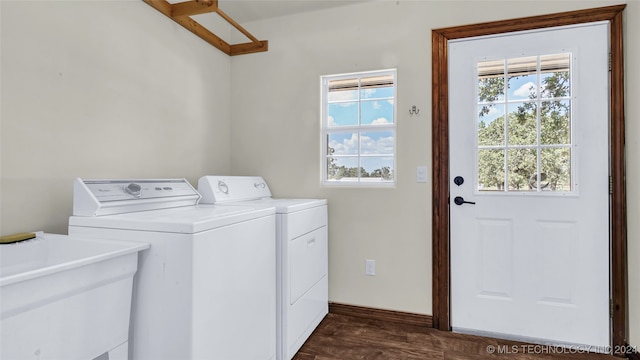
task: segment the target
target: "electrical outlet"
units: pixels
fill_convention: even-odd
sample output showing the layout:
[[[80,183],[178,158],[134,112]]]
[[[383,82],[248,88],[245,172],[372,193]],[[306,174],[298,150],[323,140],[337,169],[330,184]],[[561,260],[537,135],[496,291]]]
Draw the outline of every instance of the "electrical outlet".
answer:
[[[375,276],[375,260],[367,259],[365,261],[365,275]]]

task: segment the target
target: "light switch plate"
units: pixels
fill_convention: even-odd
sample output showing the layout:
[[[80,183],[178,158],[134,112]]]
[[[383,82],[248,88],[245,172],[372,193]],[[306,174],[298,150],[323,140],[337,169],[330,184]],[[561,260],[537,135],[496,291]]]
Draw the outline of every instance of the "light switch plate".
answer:
[[[416,182],[421,183],[426,183],[427,181],[427,167],[425,166],[418,166],[416,169]]]
[[[375,260],[370,259],[366,259],[365,262],[365,275],[375,276]]]

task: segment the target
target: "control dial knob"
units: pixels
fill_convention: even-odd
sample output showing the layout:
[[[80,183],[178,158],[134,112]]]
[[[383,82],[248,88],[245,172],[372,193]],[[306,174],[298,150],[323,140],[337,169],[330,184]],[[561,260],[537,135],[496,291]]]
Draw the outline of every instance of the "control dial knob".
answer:
[[[223,193],[228,195],[229,191],[228,185],[223,181],[218,181],[218,189]]]
[[[141,186],[138,184],[134,183],[130,183],[124,188],[125,192],[135,197],[139,198],[141,195]]]

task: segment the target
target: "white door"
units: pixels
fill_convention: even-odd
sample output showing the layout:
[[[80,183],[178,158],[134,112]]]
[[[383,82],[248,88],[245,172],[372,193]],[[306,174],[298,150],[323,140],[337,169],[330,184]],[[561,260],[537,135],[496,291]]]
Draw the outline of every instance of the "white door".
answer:
[[[450,160],[451,313],[453,330],[542,343],[609,346],[609,207],[608,140],[608,21],[583,25],[460,40],[449,42]],[[473,203],[456,204],[455,198]]]

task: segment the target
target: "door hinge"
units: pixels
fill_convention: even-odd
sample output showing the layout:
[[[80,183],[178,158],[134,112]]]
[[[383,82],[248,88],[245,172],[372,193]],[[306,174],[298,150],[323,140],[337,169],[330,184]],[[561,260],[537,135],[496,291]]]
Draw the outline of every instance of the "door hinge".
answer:
[[[609,176],[609,193],[610,195],[613,194],[613,181],[612,176]]]
[[[613,318],[614,316],[614,314],[615,308],[613,299],[610,299],[609,306],[610,304],[610,318]]]
[[[608,62],[609,72],[613,71],[612,70],[612,54],[610,51],[608,54]]]

